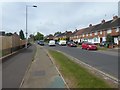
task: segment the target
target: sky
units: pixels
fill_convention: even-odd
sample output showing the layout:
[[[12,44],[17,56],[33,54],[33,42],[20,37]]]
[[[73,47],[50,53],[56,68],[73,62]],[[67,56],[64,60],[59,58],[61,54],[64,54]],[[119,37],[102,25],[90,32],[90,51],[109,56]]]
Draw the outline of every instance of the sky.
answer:
[[[84,28],[89,26],[89,24],[93,24],[93,25],[101,23],[101,20],[105,19],[107,21],[112,19],[114,15],[118,15],[118,2],[3,2],[5,3],[0,3],[0,10],[2,10],[2,16],[0,19],[0,21],[3,21],[0,24],[0,30],[7,32],[13,32],[11,33],[17,32],[18,34],[21,29],[24,31],[25,34],[26,28],[26,5],[28,6],[28,12],[27,10],[28,18],[27,20],[28,24],[27,23],[28,30],[28,34],[36,34],[36,32],[39,32],[45,35],[52,34],[53,34],[58,31],[62,32],[69,31],[74,31],[75,29],[79,29]],[[36,5],[38,7],[36,8],[31,6]]]

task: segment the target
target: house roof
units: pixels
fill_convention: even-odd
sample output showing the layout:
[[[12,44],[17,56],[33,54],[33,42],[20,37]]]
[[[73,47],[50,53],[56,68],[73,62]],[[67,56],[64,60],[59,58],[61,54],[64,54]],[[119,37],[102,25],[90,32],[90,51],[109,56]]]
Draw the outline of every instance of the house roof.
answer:
[[[114,27],[120,26],[120,18],[115,19],[117,20],[111,20],[106,22],[102,24],[102,23],[95,25],[95,26],[92,30],[93,32],[98,31],[104,30]]]
[[[105,22],[105,19],[104,22],[102,21],[103,22],[92,26],[92,24],[89,25],[89,27],[77,30],[76,30],[72,33],[71,31],[69,32],[70,31],[62,33],[56,36],[57,37],[67,36],[67,35],[72,37],[73,36],[84,34],[85,34],[98,31],[104,30],[114,27],[120,27],[120,18],[117,17],[116,19],[113,19]]]
[[[120,28],[120,18],[116,18],[118,19],[112,21],[110,26],[113,27],[119,26]]]
[[[71,35],[72,36],[76,35],[77,32],[79,32],[79,30],[75,30]]]
[[[62,33],[56,36],[57,37],[61,37],[65,35],[65,33]]]
[[[81,35],[84,31],[84,29],[79,29],[81,30],[77,30],[79,31],[74,34],[76,35]]]
[[[102,23],[95,25],[95,26],[92,30],[92,32],[104,30],[110,28],[110,23],[111,25],[112,20],[108,21],[104,23]]]
[[[114,27],[120,27],[120,18],[115,19],[117,20],[112,20],[102,23],[92,26],[85,28],[81,29],[77,34],[77,35],[84,34],[88,33],[93,32],[104,30]],[[81,30],[82,30],[82,31],[81,32]]]

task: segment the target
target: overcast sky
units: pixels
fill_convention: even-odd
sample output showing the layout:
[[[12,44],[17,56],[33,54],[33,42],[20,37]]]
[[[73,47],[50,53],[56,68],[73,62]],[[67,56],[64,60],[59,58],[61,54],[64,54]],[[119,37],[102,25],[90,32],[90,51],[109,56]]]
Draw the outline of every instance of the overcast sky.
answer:
[[[0,19],[2,22],[2,27],[0,27],[0,29],[5,31],[8,32],[17,32],[17,33],[22,29],[25,33],[26,28],[25,24],[26,14],[25,9],[26,5],[32,6],[33,5],[37,5],[37,8],[32,7],[28,7],[28,33],[31,34],[35,34],[36,32],[40,32],[45,35],[52,34],[58,31],[64,32],[65,31],[73,31],[77,28],[78,29],[86,27],[90,26],[88,25],[91,24],[96,24],[100,23],[102,19],[109,20],[111,20],[114,15],[118,15],[118,3],[116,2],[34,2],[36,3],[30,2],[9,2],[6,3],[2,3],[2,21],[0,17]]]

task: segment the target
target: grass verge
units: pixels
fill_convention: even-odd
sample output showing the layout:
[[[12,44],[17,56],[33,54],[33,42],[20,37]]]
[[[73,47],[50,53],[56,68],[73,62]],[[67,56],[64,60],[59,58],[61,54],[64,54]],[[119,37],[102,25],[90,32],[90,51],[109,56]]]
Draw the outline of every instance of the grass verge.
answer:
[[[98,50],[103,50],[104,51],[109,49],[105,47],[102,47],[98,46]]]
[[[63,54],[59,52],[51,50],[49,50],[50,55],[54,58],[54,60],[57,65],[58,68],[59,66],[59,69],[63,76],[67,82],[69,87],[72,88],[110,88],[111,86],[109,85],[103,80],[95,76],[88,71],[86,71],[88,70],[82,67],[78,64],[74,62],[67,57]]]

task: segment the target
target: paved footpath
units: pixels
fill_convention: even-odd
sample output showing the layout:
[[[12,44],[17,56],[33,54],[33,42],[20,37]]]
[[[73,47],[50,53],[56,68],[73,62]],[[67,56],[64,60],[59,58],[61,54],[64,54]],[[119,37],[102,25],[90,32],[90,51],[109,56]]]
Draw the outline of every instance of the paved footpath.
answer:
[[[24,76],[27,69],[28,69],[29,65],[31,65],[33,58],[34,57],[36,48],[35,45],[33,45],[28,48],[22,49],[15,54],[11,56],[7,57],[2,60],[2,88],[19,88],[22,80]]]
[[[31,65],[30,69],[29,70],[25,76],[23,84],[21,87],[22,88],[66,88],[65,84],[63,80],[59,74],[57,70],[52,62],[48,56],[46,52],[42,46],[37,45],[37,50],[36,55],[32,64]]]

